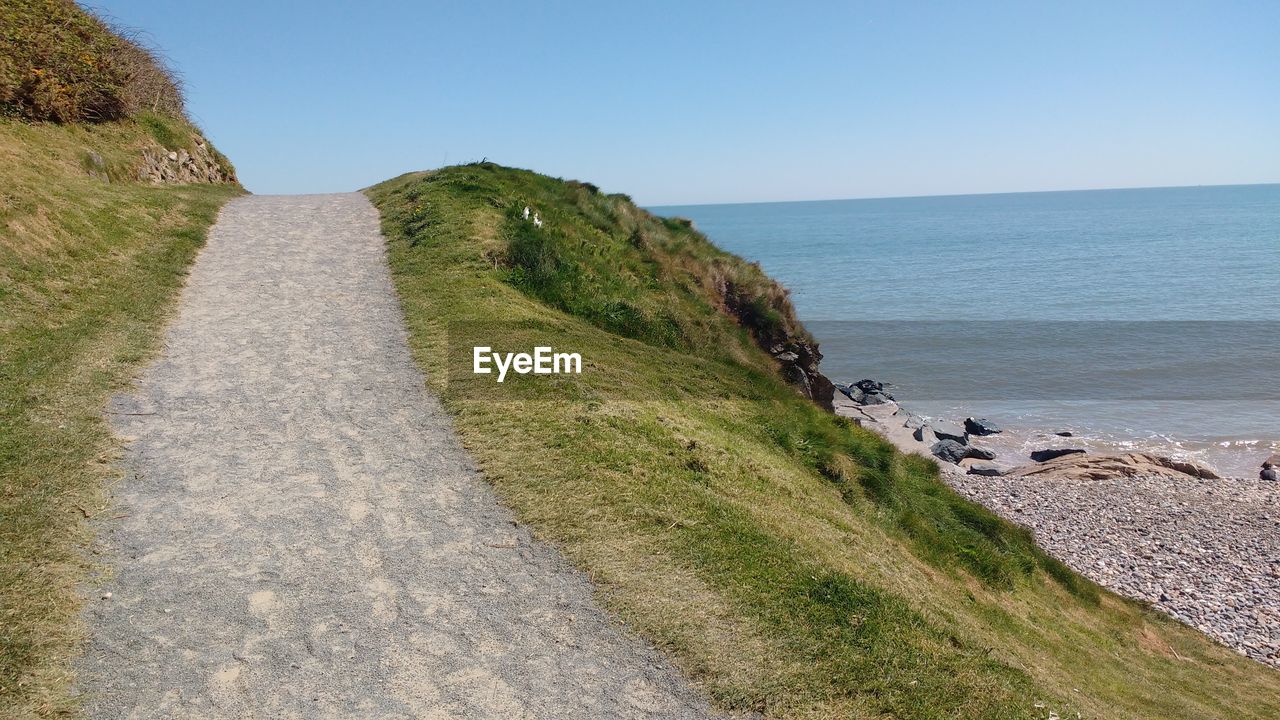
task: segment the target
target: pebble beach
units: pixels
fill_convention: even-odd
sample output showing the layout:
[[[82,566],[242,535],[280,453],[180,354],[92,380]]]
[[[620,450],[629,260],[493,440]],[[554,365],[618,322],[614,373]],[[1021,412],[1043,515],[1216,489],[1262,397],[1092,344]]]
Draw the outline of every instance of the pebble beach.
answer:
[[[1141,600],[1254,659],[1280,668],[1280,485],[1256,479],[1205,480],[1187,477],[1122,478],[1084,481],[1032,476],[981,477],[945,466],[943,479],[961,494],[980,503],[1009,520],[1031,529],[1043,548],[1089,578],[1122,595]]]
[[[1040,545],[1078,572],[1118,594],[1143,601],[1253,659],[1280,668],[1280,484],[1258,478],[1205,478],[1173,472],[1093,478],[1033,462],[992,475],[972,474],[969,467],[939,460],[943,480],[953,489],[1012,522],[1031,529]],[[836,411],[877,432],[903,451],[931,457],[932,434],[919,441],[903,418],[918,419],[891,400],[862,405],[837,396]],[[1018,460],[1005,456],[1005,464]]]

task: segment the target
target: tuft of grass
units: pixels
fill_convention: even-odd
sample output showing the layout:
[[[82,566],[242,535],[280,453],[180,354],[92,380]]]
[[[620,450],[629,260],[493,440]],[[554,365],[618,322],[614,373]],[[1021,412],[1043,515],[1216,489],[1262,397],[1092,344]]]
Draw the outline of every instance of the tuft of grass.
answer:
[[[453,416],[463,441],[507,504],[596,581],[601,601],[666,652],[723,707],[788,718],[1042,718],[1046,717],[1261,718],[1280,716],[1280,688],[1271,669],[1240,657],[1184,626],[1100,589],[1043,553],[1028,533],[948,490],[931,461],[899,454],[884,439],[822,411],[789,388],[757,341],[772,330],[803,333],[784,291],[755,267],[714,247],[686,221],[652,217],[622,194],[486,163],[404,175],[367,191],[379,209],[415,358]],[[582,354],[586,368],[581,377],[514,377],[501,386],[468,373],[469,348],[477,343],[507,351],[545,345]],[[540,232],[520,218],[526,204],[545,220]]]
[[[145,111],[137,114],[134,120],[160,145],[168,150],[174,150],[185,147],[189,147],[192,143],[193,139],[190,127],[183,122],[151,111]]]
[[[69,663],[81,639],[79,584],[87,579],[91,563],[89,518],[106,511],[101,487],[115,476],[111,465],[115,444],[102,413],[105,400],[128,382],[134,370],[156,347],[160,326],[221,204],[242,191],[235,185],[154,186],[130,182],[139,147],[148,143],[149,130],[131,122],[87,126],[36,124],[0,119],[0,718],[57,717],[74,711]]]

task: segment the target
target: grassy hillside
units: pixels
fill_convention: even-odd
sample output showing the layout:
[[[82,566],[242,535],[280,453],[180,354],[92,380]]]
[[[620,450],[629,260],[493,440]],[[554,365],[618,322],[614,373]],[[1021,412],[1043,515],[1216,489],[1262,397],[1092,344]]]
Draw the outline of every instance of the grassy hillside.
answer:
[[[804,337],[783,292],[754,267],[717,250],[684,221],[653,217],[620,195],[490,163],[402,176],[368,191],[379,206],[415,355],[448,407],[469,450],[517,514],[594,577],[603,601],[643,635],[663,648],[724,707],[761,710],[771,717],[1032,718],[1050,717],[1263,718],[1280,716],[1280,685],[1274,671],[1213,644],[1196,632],[1098,588],[1041,553],[1026,533],[948,491],[930,461],[900,455],[881,439],[821,410],[784,382],[769,349],[771,332]],[[583,355],[582,376],[519,376],[502,383],[470,374],[471,346],[481,344],[506,352],[546,345]],[[520,215],[527,204],[546,222],[537,230]]]
[[[78,589],[92,565],[88,519],[107,511],[101,489],[116,476],[109,464],[115,447],[102,414],[105,401],[156,347],[160,326],[220,205],[242,191],[235,183],[172,185],[138,181],[148,160],[166,176],[235,177],[229,163],[184,119],[177,84],[148,51],[117,34],[70,2],[59,0],[0,0],[0,299],[0,718],[42,717],[74,713],[68,666],[81,636]],[[182,161],[166,161],[168,152],[181,153]]]

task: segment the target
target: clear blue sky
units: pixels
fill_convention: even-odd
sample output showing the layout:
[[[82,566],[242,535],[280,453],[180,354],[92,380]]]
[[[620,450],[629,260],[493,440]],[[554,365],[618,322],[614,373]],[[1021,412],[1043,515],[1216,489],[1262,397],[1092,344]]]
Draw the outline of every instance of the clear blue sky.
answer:
[[[947,2],[783,3],[775,2],[331,2],[97,0],[92,6],[122,23],[147,31],[186,78],[191,113],[236,164],[248,189],[262,194],[353,190],[403,172],[483,158],[628,191],[643,205],[1280,181],[1280,2]]]

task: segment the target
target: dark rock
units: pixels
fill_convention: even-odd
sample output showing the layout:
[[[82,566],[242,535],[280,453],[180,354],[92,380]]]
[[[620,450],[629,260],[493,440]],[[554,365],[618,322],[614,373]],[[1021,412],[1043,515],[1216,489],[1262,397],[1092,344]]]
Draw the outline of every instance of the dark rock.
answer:
[[[1001,433],[1003,430],[990,420],[983,418],[978,418],[968,417],[964,422],[964,428],[969,434],[977,436],[983,436]]]
[[[995,460],[996,454],[991,450],[970,445],[968,448],[968,452],[967,457],[985,460]]]
[[[833,384],[834,388],[858,405],[878,405],[893,402],[893,396],[875,388],[881,385],[873,381],[863,380],[858,383],[850,384]]]
[[[820,407],[828,411],[834,411],[833,400],[835,392],[834,384],[816,368],[818,367],[816,360],[807,372],[810,381],[808,397]]]
[[[781,374],[787,382],[798,387],[803,395],[807,397],[812,397],[812,390],[810,384],[810,378],[803,368],[793,364],[786,364],[781,369]]]
[[[1004,471],[994,464],[988,463],[975,463],[968,468],[968,474],[975,475],[993,477],[998,477],[1004,475]]]
[[[935,442],[937,439],[928,425],[924,425],[915,429],[912,434],[915,440],[922,442]]]
[[[884,391],[884,387],[883,383],[869,379],[863,379],[852,384],[853,386],[864,392],[872,392],[881,393]]]
[[[849,385],[851,389],[859,391],[865,395],[869,395],[874,394],[882,396],[890,401],[894,400],[893,395],[886,390],[884,383],[869,379],[863,379]]]
[[[937,457],[950,463],[957,464],[966,457],[968,448],[964,445],[951,439],[941,439],[930,448],[930,452]]]
[[[1074,433],[1070,431],[1059,431],[1054,434],[1061,437],[1073,437]]]
[[[963,459],[970,458],[990,460],[995,458],[995,454],[991,451],[966,445],[951,439],[941,439],[930,448],[931,453],[940,458],[957,465]]]
[[[1265,467],[1260,472],[1259,476],[1261,480],[1275,482],[1278,478],[1277,470],[1273,467]]]
[[[786,381],[796,387],[799,392],[812,400],[821,407],[829,411],[834,411],[833,399],[837,388],[818,368],[821,357],[815,344],[804,341],[793,340],[785,345],[782,350],[773,356],[780,362],[780,373]]]
[[[1077,448],[1063,448],[1061,449],[1050,449],[1034,451],[1030,453],[1030,459],[1039,463],[1046,462],[1062,456],[1087,452],[1083,449]]]
[[[964,428],[957,423],[941,421],[929,423],[929,427],[933,430],[934,434],[940,439],[946,439],[953,440],[961,444],[967,444],[968,440],[968,435]]]

